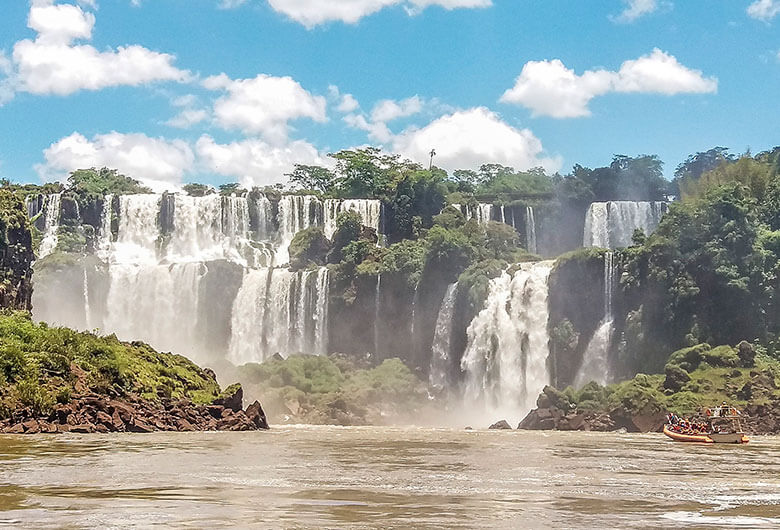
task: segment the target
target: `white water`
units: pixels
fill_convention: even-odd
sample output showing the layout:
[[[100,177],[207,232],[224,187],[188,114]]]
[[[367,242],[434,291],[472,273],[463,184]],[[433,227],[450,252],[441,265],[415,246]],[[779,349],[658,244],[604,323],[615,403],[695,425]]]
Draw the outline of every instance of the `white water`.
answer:
[[[526,226],[527,248],[528,252],[535,254],[538,252],[537,245],[536,226],[533,206],[526,206]]]
[[[45,257],[52,253],[58,244],[58,230],[60,225],[61,207],[61,194],[51,194],[46,197],[44,207],[44,225],[43,236],[39,248],[38,258],[40,259]]]
[[[449,285],[444,297],[436,320],[432,350],[431,362],[429,374],[429,381],[432,387],[440,391],[451,388],[450,373],[451,362],[450,357],[454,310],[457,293],[457,282]]]
[[[666,203],[659,202],[610,201],[612,202],[596,202],[591,204],[586,215],[583,243],[584,247],[620,248],[630,246],[632,242],[632,237],[635,230],[640,229],[647,235],[651,234],[657,227],[666,209]]]
[[[553,262],[523,263],[520,269],[511,276],[505,272],[490,282],[489,293],[483,310],[474,318],[467,330],[468,342],[460,365],[465,377],[463,394],[464,406],[475,413],[516,423],[532,409],[540,392],[551,381],[547,363],[549,354],[548,318],[548,280]]]
[[[614,318],[612,306],[613,302],[613,292],[615,280],[614,253],[606,252],[604,256],[604,315],[598,327],[585,350],[581,366],[575,378],[574,387],[580,388],[592,380],[604,386],[610,379],[609,355],[614,327]]]
[[[249,269],[232,307],[232,332],[227,359],[236,364],[252,362],[262,362],[276,353],[286,356],[294,353],[323,354],[327,352],[328,271],[325,267],[314,271],[292,272],[285,269]]]
[[[355,211],[361,215],[363,225],[374,229],[378,235],[380,235],[381,219],[381,203],[379,200],[359,199],[347,199],[343,200],[333,199],[328,199],[324,201],[324,231],[327,238],[332,238],[337,228],[336,221],[339,214],[346,211]]]

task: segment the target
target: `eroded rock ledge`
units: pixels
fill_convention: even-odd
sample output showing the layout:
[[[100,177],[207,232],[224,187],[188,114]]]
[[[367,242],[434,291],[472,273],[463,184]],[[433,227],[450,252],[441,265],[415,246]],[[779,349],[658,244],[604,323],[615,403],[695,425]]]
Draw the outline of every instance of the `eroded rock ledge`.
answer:
[[[256,400],[242,411],[242,393],[240,387],[225,404],[197,405],[188,399],[172,399],[148,400],[132,394],[120,399],[92,394],[73,397],[68,404],[57,404],[47,416],[36,416],[29,407],[15,411],[10,418],[0,423],[0,431],[10,434],[67,433],[95,433],[126,432],[147,433],[159,431],[249,431],[269,428],[262,406]]]

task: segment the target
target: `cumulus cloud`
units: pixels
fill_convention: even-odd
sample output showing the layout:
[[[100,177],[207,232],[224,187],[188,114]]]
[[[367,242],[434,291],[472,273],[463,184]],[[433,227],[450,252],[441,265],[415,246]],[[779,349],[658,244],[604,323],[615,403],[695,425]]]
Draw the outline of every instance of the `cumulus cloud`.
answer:
[[[332,21],[339,21],[350,24],[356,23],[362,18],[392,6],[403,6],[409,14],[415,14],[431,6],[439,6],[448,10],[459,8],[484,8],[492,5],[492,0],[337,0],[268,0],[272,8],[309,28]]]
[[[289,173],[296,164],[319,165],[329,165],[329,160],[311,144],[302,140],[293,141],[283,145],[272,145],[260,139],[249,139],[223,144],[217,143],[211,136],[203,135],[197,140],[196,149],[200,165],[207,171],[228,177],[240,179],[242,184],[248,186],[262,186],[286,181],[285,173]]]
[[[180,186],[184,174],[192,169],[194,162],[194,154],[189,145],[183,140],[167,140],[160,138],[152,138],[140,133],[126,134],[115,132],[94,136],[91,140],[79,133],[74,133],[54,143],[43,152],[45,162],[34,167],[42,179],[47,181],[64,179],[73,170],[91,167],[110,167],[136,179],[156,191],[174,190]]]
[[[6,56],[4,51],[0,49],[0,106],[2,105],[13,97],[14,89],[13,91],[12,81],[9,77],[12,72],[12,65],[10,59]]]
[[[391,99],[382,100],[376,103],[371,113],[371,119],[375,122],[389,122],[403,117],[407,117],[418,113],[422,111],[423,105],[422,99],[415,95],[415,96],[400,101],[390,100]]]
[[[690,69],[679,63],[675,57],[655,48],[651,53],[634,60],[625,61],[617,72],[605,70],[590,70],[578,75],[557,59],[550,61],[533,61],[526,63],[512,88],[506,91],[500,98],[501,102],[518,104],[529,108],[534,116],[550,116],[556,118],[571,118],[591,115],[588,105],[593,98],[612,92],[633,93],[650,93],[668,95],[687,93],[715,93],[719,83],[715,77],[705,77],[701,71]]]
[[[780,0],[756,0],[748,6],[747,11],[748,16],[763,21],[768,22],[778,15],[780,12]]]
[[[225,73],[205,79],[202,86],[210,90],[221,90],[227,93],[215,102],[214,111],[216,122],[225,129],[236,129],[248,134],[258,134],[271,143],[284,143],[288,136],[290,120],[308,118],[318,122],[326,122],[326,99],[321,96],[316,96],[307,91],[296,81],[290,77],[275,77],[261,74],[252,79],[231,80]]]
[[[626,7],[619,15],[609,17],[613,22],[620,23],[630,23],[644,16],[652,13],[658,10],[659,6],[659,0],[622,0]]]
[[[523,170],[535,167],[543,167],[550,172],[559,170],[561,166],[561,159],[545,156],[542,143],[529,129],[517,129],[504,122],[497,114],[484,107],[458,111],[441,117],[421,129],[408,129],[394,138],[393,149],[412,160],[426,161],[432,148],[436,150],[436,165],[450,171],[457,169],[476,167],[487,162],[504,164]]]
[[[155,52],[138,45],[120,47],[115,50],[99,51],[91,45],[75,44],[75,40],[90,40],[96,17],[78,5],[70,4],[54,4],[52,0],[34,0],[28,16],[28,26],[37,32],[37,38],[21,40],[14,45],[12,57],[14,70],[10,77],[14,90],[40,94],[66,95],[82,90],[98,90],[104,88],[125,85],[135,86],[158,81],[185,81],[190,78],[189,72],[178,69],[173,64],[175,59],[172,55]]]
[[[341,94],[339,87],[334,85],[329,85],[328,90],[330,100],[336,104],[336,110],[343,114],[351,113],[359,109],[360,105],[356,98],[351,94]]]
[[[171,102],[173,106],[181,109],[177,115],[165,122],[164,124],[172,127],[185,129],[204,121],[209,117],[209,112],[202,108],[198,108],[198,99],[193,93],[174,97]]]

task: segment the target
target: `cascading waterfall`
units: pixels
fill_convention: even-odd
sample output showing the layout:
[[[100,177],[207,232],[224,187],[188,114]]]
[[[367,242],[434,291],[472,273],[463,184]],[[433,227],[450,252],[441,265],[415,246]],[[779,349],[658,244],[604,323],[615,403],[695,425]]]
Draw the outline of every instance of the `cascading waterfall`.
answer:
[[[612,202],[596,202],[591,204],[586,214],[583,243],[584,247],[599,247],[612,249],[626,247],[632,245],[632,237],[635,230],[640,229],[647,235],[651,234],[657,227],[667,208],[667,203],[660,202],[610,201]]]
[[[533,206],[526,206],[526,227],[527,249],[530,253],[536,254],[538,251],[537,247],[536,226]]]
[[[451,356],[451,345],[454,311],[457,294],[457,282],[449,285],[444,297],[436,320],[432,350],[431,363],[429,373],[429,384],[438,391],[451,388],[450,374]]]
[[[591,381],[604,385],[610,380],[609,354],[614,327],[614,318],[612,306],[615,277],[614,254],[607,251],[604,256],[604,315],[597,329],[586,348],[581,366],[574,381],[575,388],[579,388]]]
[[[467,331],[467,346],[461,361],[461,370],[466,374],[463,394],[465,406],[477,412],[518,422],[533,407],[540,392],[551,381],[548,365],[549,350],[548,319],[548,281],[553,262],[524,263],[514,274],[504,273],[490,282],[488,298],[483,309],[470,324]]]
[[[381,201],[368,199],[347,199],[343,200],[335,199],[326,199],[324,202],[324,224],[323,229],[327,238],[332,238],[337,228],[336,221],[339,214],[346,211],[355,211],[361,215],[363,225],[372,228],[376,231],[377,235],[381,235]]]
[[[291,272],[286,269],[249,269],[233,304],[232,315],[232,332],[227,359],[236,364],[243,364],[249,362],[263,362],[276,353],[286,355],[294,353],[323,354],[327,352],[328,305],[328,270],[322,267],[316,271]]]
[[[52,253],[58,244],[58,232],[60,224],[61,208],[61,201],[62,193],[51,194],[46,197],[44,208],[44,223],[43,236],[39,248],[38,258],[40,259],[45,257]]]
[[[322,201],[316,196],[284,195],[277,200],[254,191],[245,197],[212,194],[199,197],[176,194],[105,195],[99,222],[95,228],[94,255],[104,263],[93,270],[79,263],[55,278],[40,276],[38,293],[62,288],[56,282],[69,282],[75,296],[69,305],[57,304],[55,297],[45,296],[36,302],[38,312],[53,323],[99,329],[104,333],[115,333],[124,340],[143,340],[157,348],[208,360],[225,356],[237,362],[260,361],[277,352],[285,355],[297,352],[316,354],[327,353],[329,345],[328,304],[329,275],[327,269],[298,272],[268,268],[275,263],[288,262],[288,245],[296,233],[311,226],[335,227],[336,216],[347,209],[359,212],[365,225],[381,229],[381,201],[358,199]],[[41,216],[41,226],[46,225],[43,255],[55,249],[60,216],[60,195],[42,195],[28,202],[28,213]],[[221,351],[212,344],[223,344]]]

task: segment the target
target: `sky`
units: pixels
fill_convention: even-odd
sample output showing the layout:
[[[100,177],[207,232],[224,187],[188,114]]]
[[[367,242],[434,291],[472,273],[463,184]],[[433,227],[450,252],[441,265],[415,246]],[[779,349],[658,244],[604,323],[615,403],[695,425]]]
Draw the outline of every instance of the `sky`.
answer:
[[[295,163],[331,165],[328,153],[371,144],[427,165],[431,149],[436,149],[435,165],[450,171],[496,162],[524,170],[535,166],[567,174],[575,163],[590,167],[608,165],[614,155],[656,154],[664,161],[667,178],[689,154],[724,145],[736,153],[761,151],[780,144],[780,0],[31,0],[5,1],[0,22],[0,175],[22,183],[62,180],[76,168],[109,166],[162,192],[192,182],[264,185],[283,182]]]

